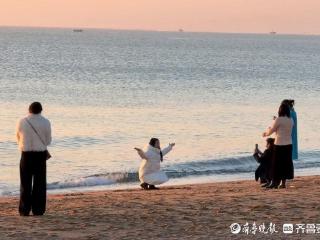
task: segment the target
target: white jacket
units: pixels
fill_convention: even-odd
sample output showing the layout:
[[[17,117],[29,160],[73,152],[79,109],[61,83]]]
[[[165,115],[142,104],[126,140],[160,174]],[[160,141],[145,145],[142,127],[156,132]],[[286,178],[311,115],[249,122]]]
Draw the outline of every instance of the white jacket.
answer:
[[[38,152],[47,150],[47,146],[51,143],[52,139],[51,134],[51,125],[49,121],[40,114],[30,114],[30,115],[18,121],[16,129],[16,134],[17,142],[19,146],[19,150],[25,152],[29,151],[33,151]],[[28,120],[36,130],[40,136],[42,140],[42,142],[38,136],[33,130],[26,120]]]
[[[161,163],[160,149],[154,148],[155,147],[149,145],[147,150],[144,154],[146,158],[142,160],[139,171],[139,178],[142,183],[146,183],[154,185],[161,184],[167,181],[168,181],[168,179],[164,172],[160,172],[160,161]],[[162,152],[163,156],[164,156],[172,150],[172,148],[169,144],[169,146],[163,149]]]

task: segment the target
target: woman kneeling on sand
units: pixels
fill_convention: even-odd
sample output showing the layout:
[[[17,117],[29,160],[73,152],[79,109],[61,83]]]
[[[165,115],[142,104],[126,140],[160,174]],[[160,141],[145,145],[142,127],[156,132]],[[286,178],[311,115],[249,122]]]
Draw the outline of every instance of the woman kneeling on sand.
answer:
[[[163,160],[163,156],[170,152],[175,145],[175,143],[170,143],[169,146],[161,150],[160,143],[159,139],[155,138],[151,138],[147,151],[145,152],[139,148],[135,148],[139,155],[143,160],[140,166],[139,173],[139,178],[141,182],[141,187],[146,190],[159,189],[154,186],[157,185],[162,184],[168,181],[168,178],[166,174],[160,170],[160,164]]]

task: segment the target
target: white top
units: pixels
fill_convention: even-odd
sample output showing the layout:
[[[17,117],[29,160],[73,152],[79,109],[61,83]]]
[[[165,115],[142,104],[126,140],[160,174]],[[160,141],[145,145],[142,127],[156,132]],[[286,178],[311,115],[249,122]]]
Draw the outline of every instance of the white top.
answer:
[[[287,117],[278,117],[274,122],[272,127],[267,130],[266,132],[267,136],[269,136],[274,133],[276,133],[275,141],[275,145],[288,145],[292,144],[292,136],[291,136],[293,125],[294,127],[294,123],[292,119]]]
[[[24,152],[29,151],[33,151],[38,152],[47,150],[47,146],[51,143],[52,139],[51,134],[51,125],[49,121],[40,114],[30,114],[30,115],[18,121],[16,129],[16,134],[17,142],[19,146],[19,150]],[[42,142],[32,128],[26,120],[27,119],[31,123],[41,137]],[[43,145],[42,141],[45,143]]]
[[[139,170],[139,178],[141,182],[144,182],[145,179],[144,179],[146,175],[155,173],[160,171],[160,164],[161,160],[160,153],[160,149],[154,148],[153,146],[149,145],[147,150],[144,154],[146,158],[147,159],[143,159]],[[163,156],[164,156],[172,150],[172,148],[169,144],[169,146],[163,149],[162,152]]]

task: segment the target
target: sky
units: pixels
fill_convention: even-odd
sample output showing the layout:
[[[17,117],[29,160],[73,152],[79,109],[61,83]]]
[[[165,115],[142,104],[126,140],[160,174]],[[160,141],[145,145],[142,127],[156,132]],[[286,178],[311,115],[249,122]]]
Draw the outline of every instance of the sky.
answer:
[[[187,31],[212,32],[236,32],[263,33],[274,31],[281,33],[308,34],[320,34],[320,0],[0,0],[0,26],[25,26],[87,28],[128,29],[169,31],[176,31],[181,28]]]

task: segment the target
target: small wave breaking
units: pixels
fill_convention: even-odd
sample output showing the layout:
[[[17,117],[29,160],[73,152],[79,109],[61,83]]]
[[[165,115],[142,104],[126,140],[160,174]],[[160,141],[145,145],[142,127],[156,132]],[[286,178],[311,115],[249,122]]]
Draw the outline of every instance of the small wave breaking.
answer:
[[[238,174],[254,172],[257,166],[255,159],[251,156],[243,156],[241,157],[236,157],[221,159],[202,161],[196,161],[184,163],[178,163],[164,167],[162,168],[170,178],[181,178],[203,176],[207,176],[227,174]],[[137,172],[111,172],[107,173],[97,174],[74,179],[71,179],[63,181],[50,183],[48,185],[48,190],[66,189],[70,188],[89,187],[117,184],[122,184],[138,182],[139,180]],[[295,168],[298,169],[320,167],[320,151],[302,153],[300,159],[294,162]]]

